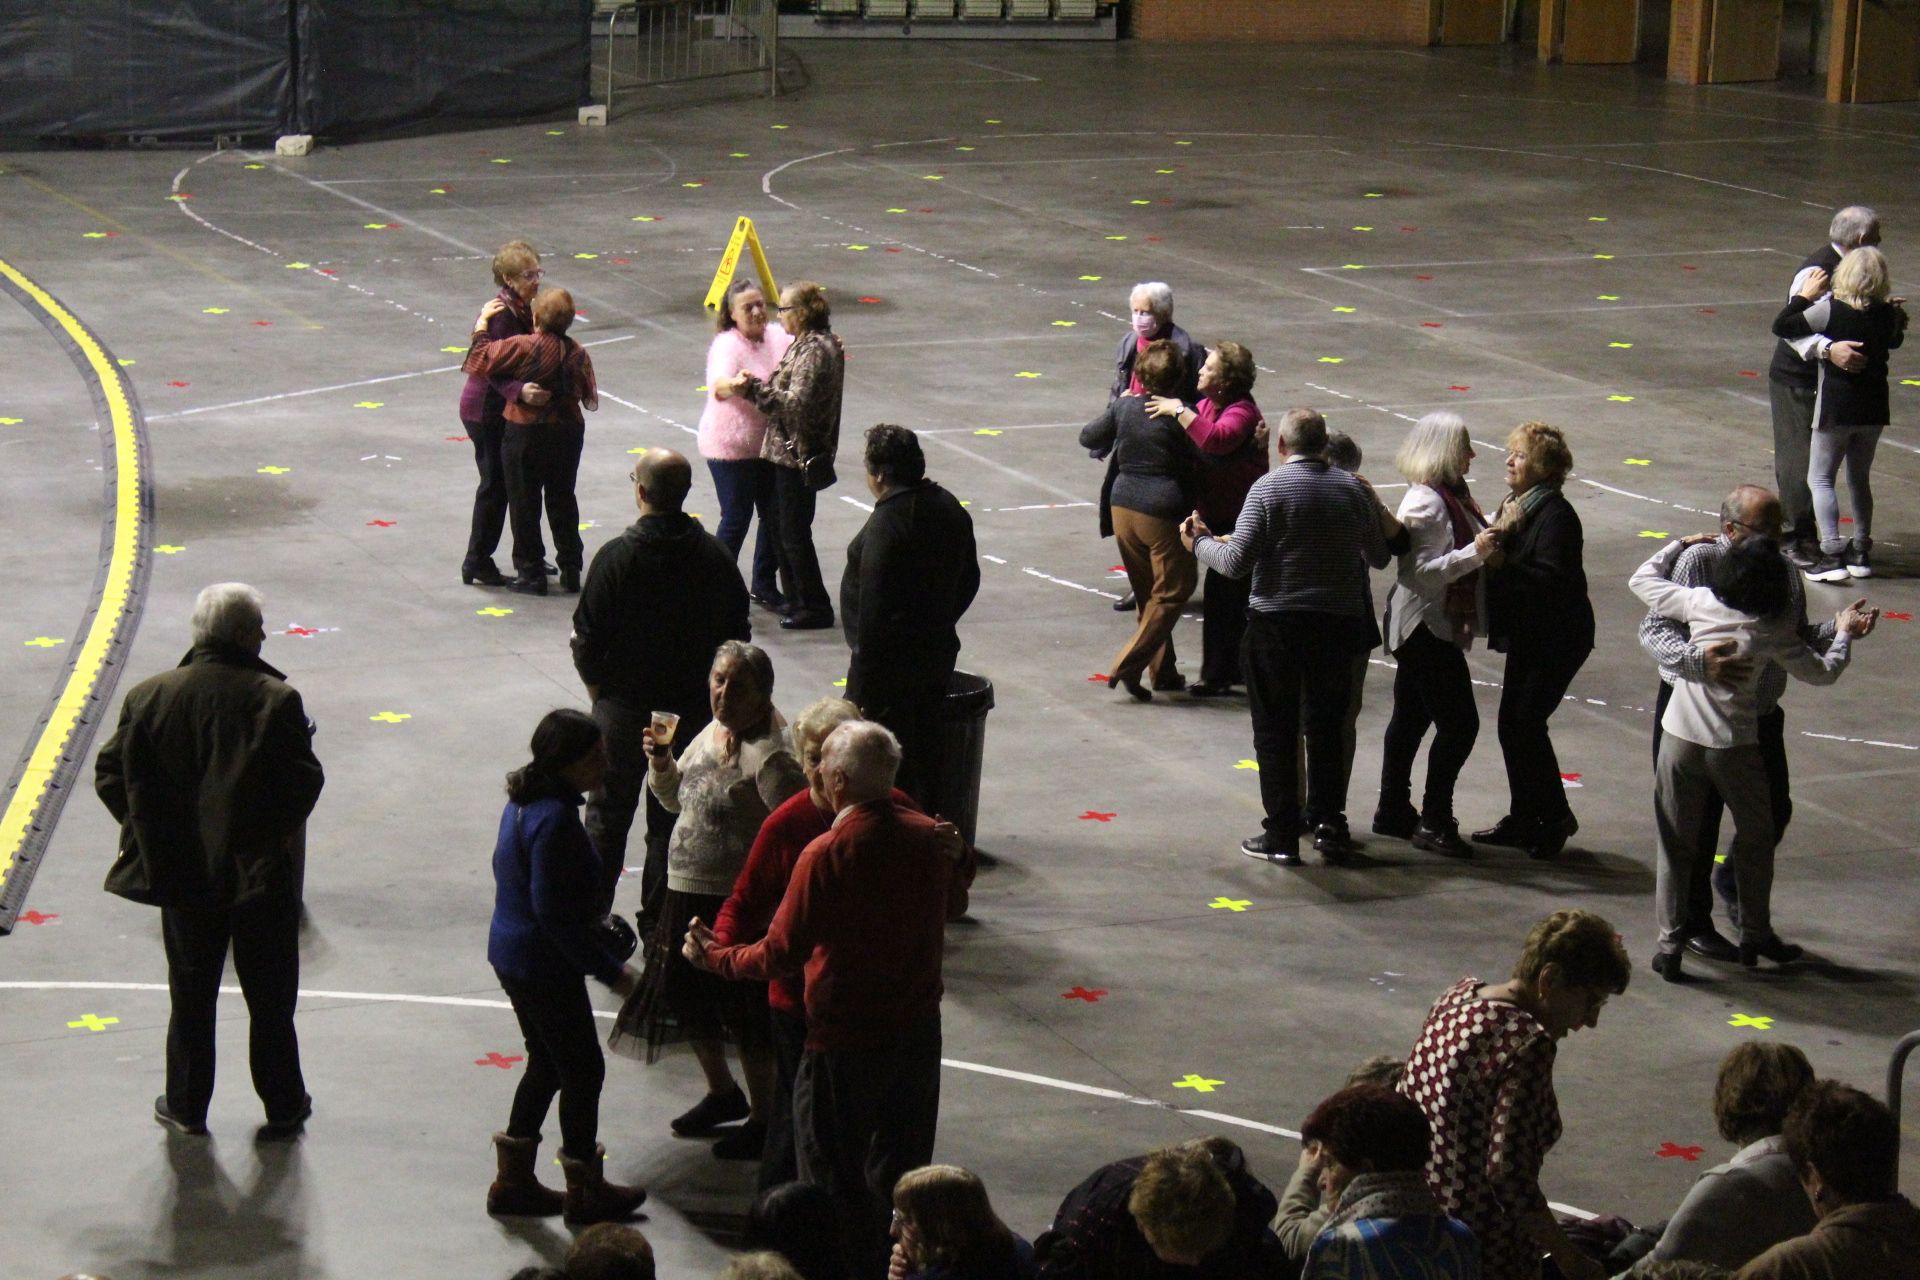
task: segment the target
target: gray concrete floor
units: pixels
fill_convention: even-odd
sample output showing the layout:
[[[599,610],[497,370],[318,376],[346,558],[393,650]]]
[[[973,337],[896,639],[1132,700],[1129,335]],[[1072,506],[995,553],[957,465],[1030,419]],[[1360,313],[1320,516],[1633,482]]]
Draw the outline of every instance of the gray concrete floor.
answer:
[[[973,506],[986,584],[964,628],[965,664],[995,680],[980,840],[997,858],[951,938],[941,1157],[979,1168],[1012,1225],[1037,1233],[1068,1186],[1101,1161],[1202,1132],[1232,1133],[1276,1185],[1298,1150],[1282,1135],[1363,1056],[1407,1047],[1429,1002],[1461,973],[1500,977],[1532,919],[1567,903],[1605,912],[1637,957],[1633,987],[1564,1047],[1557,1080],[1567,1131],[1545,1174],[1556,1201],[1657,1220],[1702,1167],[1653,1155],[1668,1140],[1722,1154],[1707,1108],[1713,1065],[1748,1034],[1799,1042],[1823,1072],[1878,1089],[1891,1039],[1915,1025],[1913,622],[1886,621],[1837,688],[1788,694],[1797,815],[1782,856],[1776,919],[1820,958],[1791,976],[1713,968],[1684,990],[1654,980],[1648,709],[1656,687],[1624,579],[1662,535],[1700,528],[1734,481],[1770,481],[1765,326],[1836,202],[1879,204],[1897,266],[1914,232],[1916,116],[1910,108],[1836,110],[1791,91],[1673,88],[1636,69],[1543,69],[1497,52],[809,45],[807,88],[788,97],[624,112],[605,130],[565,122],[327,148],[298,161],[241,153],[15,153],[0,160],[0,251],[95,327],[130,370],[150,421],[162,544],[128,679],[175,662],[198,588],[238,577],[267,592],[271,659],[306,695],[330,781],[313,823],[302,1033],[318,1115],[297,1148],[255,1152],[241,1002],[228,998],[211,1146],[172,1145],[151,1121],[167,1006],[155,913],[100,892],[115,832],[88,795],[68,806],[30,905],[57,918],[0,942],[0,1076],[7,1084],[9,1270],[16,1275],[496,1277],[564,1247],[565,1232],[490,1222],[480,1201],[514,1076],[474,1061],[518,1046],[483,955],[500,779],[545,708],[582,701],[566,652],[570,599],[505,597],[457,582],[473,468],[453,411],[457,360],[497,243],[529,235],[580,301],[607,402],[592,423],[580,487],[590,550],[631,518],[625,471],[637,446],[690,447],[707,336],[698,305],[734,217],[753,215],[781,277],[824,280],[851,355],[843,476],[863,425],[893,420],[925,431],[934,474]],[[1094,684],[1127,632],[1089,503],[1100,477],[1072,436],[1100,408],[1129,285],[1170,280],[1184,326],[1255,350],[1267,412],[1313,403],[1364,445],[1379,483],[1411,418],[1450,406],[1488,443],[1535,416],[1568,429],[1601,639],[1555,729],[1584,830],[1562,862],[1544,867],[1498,851],[1459,865],[1375,838],[1364,868],[1274,870],[1237,853],[1259,816],[1244,704],[1135,704]],[[25,743],[63,655],[24,641],[74,635],[99,544],[93,409],[66,359],[22,311],[1,307],[0,450],[3,740]],[[713,1274],[752,1178],[665,1129],[699,1089],[688,1058],[612,1065],[604,1115],[613,1168],[652,1187],[649,1228],[669,1276]],[[1882,607],[1916,607],[1915,393],[1902,385],[1877,469]],[[767,632],[783,707],[796,711],[845,673],[839,636]],[[1500,667],[1476,652],[1485,726],[1459,801],[1468,826],[1504,811],[1492,716]],[[1349,809],[1365,827],[1389,692],[1373,672]],[[831,575],[863,514],[846,482],[823,501],[816,533]],[[1191,1072],[1222,1082],[1205,1097],[1173,1086]],[[66,1026],[86,1012],[120,1020],[98,1034]],[[1843,589],[1814,587],[1815,610],[1838,608]],[[1197,668],[1198,626],[1185,625],[1184,666]],[[717,512],[703,476],[690,508]]]

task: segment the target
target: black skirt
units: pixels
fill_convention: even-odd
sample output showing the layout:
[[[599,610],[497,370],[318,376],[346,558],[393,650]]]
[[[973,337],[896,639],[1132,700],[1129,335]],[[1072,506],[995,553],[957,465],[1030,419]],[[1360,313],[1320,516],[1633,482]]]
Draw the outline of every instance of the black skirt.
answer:
[[[726,897],[667,890],[665,895],[655,932],[646,940],[645,961],[640,984],[618,1013],[607,1044],[610,1050],[630,1058],[658,1061],[665,1046],[687,1040],[730,1041],[750,1048],[768,1044],[770,1029],[766,982],[728,980],[694,967],[681,952],[690,920],[697,917],[711,926]]]

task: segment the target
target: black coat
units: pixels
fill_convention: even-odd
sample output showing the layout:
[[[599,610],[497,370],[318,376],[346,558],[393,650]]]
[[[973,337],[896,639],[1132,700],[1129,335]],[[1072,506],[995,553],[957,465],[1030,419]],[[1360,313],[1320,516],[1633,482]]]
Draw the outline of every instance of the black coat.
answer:
[[[1569,658],[1591,652],[1595,641],[1595,623],[1582,562],[1583,532],[1579,516],[1562,492],[1552,491],[1503,545],[1504,559],[1499,567],[1488,571],[1489,646],[1502,652],[1552,652]]]
[[[842,622],[851,653],[846,696],[857,704],[878,690],[925,684],[944,686],[961,650],[956,624],[972,603],[981,580],[971,518],[948,491],[928,479],[887,494],[851,542],[839,593]]]
[[[724,546],[688,515],[677,513],[644,516],[594,554],[574,615],[572,647],[576,669],[583,681],[602,695],[637,711],[668,710],[682,716],[681,740],[687,740],[710,719],[707,679],[717,647],[725,640],[751,638],[748,592],[736,563]]]
[[[1830,294],[1817,302],[1796,294],[1774,320],[1773,331],[1786,342],[1820,333],[1832,341],[1859,341],[1867,364],[1853,373],[1827,362],[1816,362],[1817,382],[1815,429],[1887,425],[1891,419],[1888,380],[1889,352],[1903,344],[1907,317],[1901,306],[1881,301],[1861,310]]]
[[[96,759],[96,791],[122,829],[118,854],[105,880],[106,890],[137,902],[168,908],[224,910],[255,901],[298,899],[302,880],[303,826],[325,784],[301,698],[278,670],[237,647],[213,643],[194,646],[176,669],[144,680],[127,694],[116,731]]]
[[[1199,402],[1198,380],[1200,368],[1206,358],[1207,350],[1178,325],[1170,325],[1165,338],[1180,348],[1185,358],[1185,379],[1178,395],[1189,407]],[[1135,361],[1138,354],[1138,337],[1131,330],[1120,339],[1115,356],[1115,375],[1110,388],[1109,403],[1128,393]],[[1090,448],[1090,455],[1096,459],[1107,459],[1109,464],[1103,480],[1099,501],[1099,529],[1102,537],[1112,537],[1111,496],[1117,473],[1117,465],[1108,448]]]

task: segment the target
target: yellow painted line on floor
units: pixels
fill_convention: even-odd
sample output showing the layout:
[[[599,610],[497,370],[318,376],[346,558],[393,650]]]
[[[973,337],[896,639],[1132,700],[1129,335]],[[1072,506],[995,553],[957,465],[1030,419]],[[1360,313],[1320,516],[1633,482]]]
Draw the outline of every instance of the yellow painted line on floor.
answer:
[[[106,665],[116,635],[129,606],[141,546],[144,478],[132,401],[123,372],[80,321],[46,291],[4,260],[0,260],[0,273],[57,323],[84,356],[103,390],[108,405],[115,460],[114,536],[101,594],[71,670],[0,818],[0,891],[29,834],[71,736]]]

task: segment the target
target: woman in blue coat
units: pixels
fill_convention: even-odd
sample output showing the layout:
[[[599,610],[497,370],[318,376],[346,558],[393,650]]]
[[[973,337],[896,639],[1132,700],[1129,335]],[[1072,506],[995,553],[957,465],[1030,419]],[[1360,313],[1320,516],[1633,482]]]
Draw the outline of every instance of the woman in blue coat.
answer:
[[[569,1224],[625,1220],[645,1200],[645,1190],[608,1183],[603,1174],[604,1150],[597,1142],[599,1098],[606,1068],[585,978],[594,977],[623,997],[636,987],[639,974],[611,949],[599,926],[608,912],[601,861],[589,841],[578,812],[584,793],[600,786],[608,765],[601,730],[588,714],[560,708],[544,716],[531,738],[531,762],[507,775],[507,800],[493,857],[496,897],[487,955],[520,1023],[527,1057],[506,1130],[494,1135],[499,1172],[486,1197],[490,1214],[547,1215],[562,1211]],[[543,1124],[557,1094],[562,1134],[560,1159],[568,1185],[564,1195],[539,1183],[535,1162]]]

